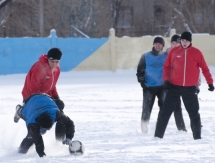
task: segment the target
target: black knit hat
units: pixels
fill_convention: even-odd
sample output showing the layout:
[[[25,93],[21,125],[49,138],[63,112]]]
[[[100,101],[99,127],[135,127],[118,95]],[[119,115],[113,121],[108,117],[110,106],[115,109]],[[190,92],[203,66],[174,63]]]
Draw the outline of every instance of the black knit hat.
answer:
[[[37,121],[39,125],[43,128],[48,129],[52,127],[52,119],[50,115],[46,113],[42,113],[42,114],[38,116]]]
[[[190,32],[186,31],[181,34],[181,39],[184,39],[190,42],[192,42],[192,34]]]
[[[159,43],[163,45],[164,47],[165,44],[164,39],[161,37],[155,37],[153,43],[154,44],[155,43]]]
[[[60,49],[58,48],[53,48],[49,50],[47,56],[48,54],[48,59],[51,60],[60,60],[61,59],[62,53]]]
[[[171,37],[171,42],[175,41],[176,42],[180,43],[180,36],[176,34]]]

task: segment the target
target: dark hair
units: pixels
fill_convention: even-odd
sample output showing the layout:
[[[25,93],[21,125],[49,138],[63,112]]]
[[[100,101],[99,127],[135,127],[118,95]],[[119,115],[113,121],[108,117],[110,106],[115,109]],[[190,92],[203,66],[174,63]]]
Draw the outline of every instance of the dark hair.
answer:
[[[47,55],[49,60],[60,60],[62,55],[62,53],[60,49],[58,48],[53,48],[49,50]]]
[[[192,34],[190,32],[186,31],[181,34],[181,39],[184,39],[190,42],[192,42]]]
[[[39,115],[37,119],[38,124],[43,128],[48,129],[52,127],[52,119],[50,115],[46,113],[43,113]]]
[[[164,47],[165,44],[164,39],[161,37],[155,37],[153,43],[154,44],[155,43],[159,43],[163,45]]]
[[[180,43],[180,36],[176,34],[171,37],[171,42],[175,41],[176,42]]]

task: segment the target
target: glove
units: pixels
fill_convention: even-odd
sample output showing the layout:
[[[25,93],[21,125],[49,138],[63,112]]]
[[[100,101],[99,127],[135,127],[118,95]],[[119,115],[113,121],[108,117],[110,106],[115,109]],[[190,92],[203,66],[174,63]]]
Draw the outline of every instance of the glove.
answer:
[[[214,85],[212,84],[208,84],[209,88],[207,89],[210,91],[214,91]]]
[[[63,101],[62,100],[58,98],[55,98],[53,99],[60,110],[63,111],[64,107],[65,106]]]
[[[71,139],[67,138],[65,140],[64,139],[62,143],[65,145],[69,145],[71,141]]]
[[[43,152],[39,153],[38,152],[39,157],[42,157],[47,155]]]
[[[196,86],[196,91],[198,95],[200,93],[200,89],[199,86]]]
[[[170,89],[171,87],[171,83],[167,80],[165,80],[163,86],[165,89]]]

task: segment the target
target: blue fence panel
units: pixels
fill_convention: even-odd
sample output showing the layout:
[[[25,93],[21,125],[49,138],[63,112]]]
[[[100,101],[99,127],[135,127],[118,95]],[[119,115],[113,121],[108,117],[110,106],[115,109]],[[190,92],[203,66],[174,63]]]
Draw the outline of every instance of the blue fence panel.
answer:
[[[31,67],[38,59],[42,54],[46,54],[51,47],[57,47],[61,49],[63,54],[60,64],[62,71],[67,71],[71,70],[91,55],[106,42],[109,38],[103,38],[99,39],[95,38],[57,38],[55,30],[52,30],[50,37],[44,38],[0,38],[0,75],[10,74],[27,73]]]
[[[29,69],[36,60],[37,62],[39,55],[40,57],[41,53],[46,53],[48,48],[50,45],[49,40],[51,39],[45,38],[8,38],[2,39],[1,37],[0,42],[0,62],[1,60],[0,67],[0,74],[9,74],[24,73],[28,72]]]

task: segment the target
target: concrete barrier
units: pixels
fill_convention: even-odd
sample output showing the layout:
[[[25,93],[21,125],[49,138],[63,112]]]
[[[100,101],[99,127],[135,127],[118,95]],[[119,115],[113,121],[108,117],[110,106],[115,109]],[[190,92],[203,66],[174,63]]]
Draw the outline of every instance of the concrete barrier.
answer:
[[[110,29],[109,40],[100,48],[92,55],[77,66],[74,70],[110,70],[115,71],[118,69],[129,69],[136,68],[140,58],[142,54],[146,52],[151,50],[153,46],[153,41],[156,36],[149,36],[137,37],[131,38],[126,36],[121,38],[115,37],[115,33],[114,29]],[[214,55],[215,51],[215,36],[207,34],[193,34],[193,39],[192,43],[195,47],[199,48],[202,52],[208,65],[215,65],[215,59]],[[170,46],[170,40],[172,35],[176,34],[176,32],[173,28],[170,33],[170,37],[164,37],[165,43],[164,51]],[[102,65],[98,64],[102,62]]]

